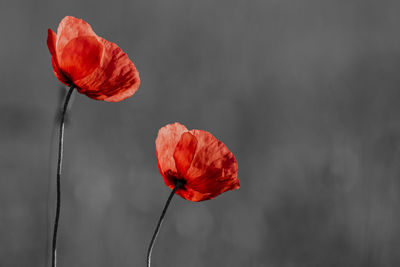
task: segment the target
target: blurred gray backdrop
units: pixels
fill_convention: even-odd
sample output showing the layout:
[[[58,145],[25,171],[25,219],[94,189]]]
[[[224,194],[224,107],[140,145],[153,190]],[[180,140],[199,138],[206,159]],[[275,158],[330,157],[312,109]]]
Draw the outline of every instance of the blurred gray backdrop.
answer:
[[[153,252],[153,266],[195,267],[210,266],[250,267],[335,266],[400,266],[400,104],[400,1],[340,0],[332,1],[310,0],[204,0],[200,1],[178,0],[50,1],[2,0],[0,7],[0,267],[46,266],[54,210],[57,130],[56,117],[65,90],[53,75],[50,55],[46,46],[47,28],[55,29],[66,14],[85,19],[99,35],[118,44],[132,59],[140,72],[142,84],[134,96],[120,103],[106,103],[75,93],[66,130],[64,173],[62,180],[62,207],[58,255],[59,267],[113,267],[144,266],[147,246],[169,191],[158,172],[154,144],[158,129],[168,123],[179,121],[188,127],[207,130],[223,141],[236,156],[239,166],[240,190],[226,193],[210,201],[194,203],[175,197]]]

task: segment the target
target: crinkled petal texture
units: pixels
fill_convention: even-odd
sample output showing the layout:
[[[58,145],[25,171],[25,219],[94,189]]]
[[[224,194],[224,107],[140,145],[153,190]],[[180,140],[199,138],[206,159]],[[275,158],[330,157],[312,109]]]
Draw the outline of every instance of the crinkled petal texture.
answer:
[[[166,185],[173,189],[178,180],[182,183],[183,187],[177,190],[177,194],[186,199],[192,201],[201,201],[211,199],[226,191],[240,188],[240,183],[236,173],[238,169],[236,160],[234,156],[223,143],[218,140],[208,132],[200,130],[187,130],[186,127],[178,123],[174,123],[166,126],[160,129],[156,141],[156,151],[159,170],[164,179]]]
[[[117,45],[97,36],[88,23],[83,20],[68,16],[60,22],[56,35],[50,28],[48,31],[47,45],[52,56],[52,63],[54,72],[57,78],[63,83],[69,86],[73,84],[76,86],[78,91],[94,99],[112,102],[118,102],[133,95],[137,90],[140,84],[139,74],[131,60]]]

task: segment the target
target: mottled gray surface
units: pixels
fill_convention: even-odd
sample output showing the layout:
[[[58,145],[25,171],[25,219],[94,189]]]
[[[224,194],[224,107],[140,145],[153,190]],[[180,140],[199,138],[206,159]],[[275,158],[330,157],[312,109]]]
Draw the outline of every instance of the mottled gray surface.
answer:
[[[53,208],[56,155],[55,115],[60,104],[60,84],[52,72],[50,56],[46,46],[47,28],[55,29],[64,15],[72,15],[87,20],[99,35],[118,44],[135,62],[142,79],[140,90],[131,98],[119,103],[107,103],[93,100],[75,93],[67,128],[62,196],[63,202],[59,240],[59,267],[113,267],[144,266],[147,246],[164,203],[170,191],[164,184],[157,168],[154,142],[158,129],[168,123],[178,121],[191,128],[208,130],[225,143],[236,156],[239,166],[240,190],[224,194],[213,200],[200,203],[188,202],[179,197],[174,198],[154,251],[153,266],[305,267],[314,266],[400,266],[400,104],[400,1],[339,0],[333,1],[310,0],[202,1],[178,0],[51,1],[3,0],[0,5],[0,267],[45,267]]]

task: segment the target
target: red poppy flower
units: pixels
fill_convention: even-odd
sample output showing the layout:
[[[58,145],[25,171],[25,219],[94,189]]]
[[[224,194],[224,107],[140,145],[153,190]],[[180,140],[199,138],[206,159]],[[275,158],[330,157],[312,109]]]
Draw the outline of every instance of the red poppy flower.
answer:
[[[54,72],[57,78],[63,83],[69,86],[74,85],[80,93],[84,94],[94,99],[112,102],[118,102],[133,95],[138,89],[140,82],[139,74],[131,60],[128,57],[117,45],[102,38],[96,35],[89,24],[82,20],[67,15],[60,23],[56,35],[50,28],[48,31],[47,46],[52,56],[52,63]]]
[[[174,123],[165,126],[159,130],[156,142],[156,150],[159,170],[164,179],[166,185],[173,189],[178,181],[181,185],[175,193],[188,200],[193,201],[201,201],[211,199],[224,192],[230,190],[238,189],[241,185],[237,176],[237,163],[234,156],[225,145],[208,132],[200,130],[189,130],[184,126],[178,123]]]

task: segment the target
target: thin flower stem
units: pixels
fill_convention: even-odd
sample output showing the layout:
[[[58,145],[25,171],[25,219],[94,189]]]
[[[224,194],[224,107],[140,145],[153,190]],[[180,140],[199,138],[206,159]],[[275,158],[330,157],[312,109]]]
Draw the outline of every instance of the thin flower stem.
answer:
[[[164,219],[164,217],[171,201],[176,192],[181,186],[182,185],[181,182],[178,181],[175,185],[174,189],[172,190],[166,203],[163,210],[152,238],[148,249],[147,256],[147,267],[150,267],[151,265],[151,255],[154,245],[154,243],[157,237]]]
[[[57,235],[59,222],[61,206],[61,180],[62,164],[63,156],[64,134],[65,117],[67,110],[69,101],[74,90],[74,85],[72,85],[69,90],[66,96],[61,116],[60,126],[59,139],[59,145],[57,169],[57,185],[56,183],[57,191],[57,195],[56,212],[55,216],[53,236],[52,243],[52,267],[56,267],[56,257]]]

